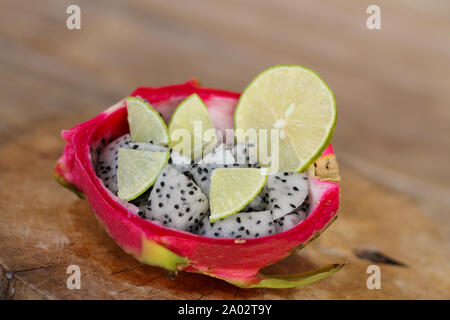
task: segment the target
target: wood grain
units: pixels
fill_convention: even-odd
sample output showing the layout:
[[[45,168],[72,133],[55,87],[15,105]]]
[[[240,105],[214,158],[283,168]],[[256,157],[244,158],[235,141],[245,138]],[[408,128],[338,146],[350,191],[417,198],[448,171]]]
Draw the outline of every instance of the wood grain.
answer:
[[[175,298],[216,299],[389,298],[449,298],[450,226],[450,171],[447,166],[450,155],[449,129],[450,117],[448,84],[450,79],[450,6],[448,1],[377,1],[382,11],[382,30],[368,31],[365,25],[366,7],[374,1],[238,1],[188,1],[77,1],[82,11],[82,30],[70,31],[65,27],[66,8],[72,1],[45,0],[37,2],[5,0],[0,5],[0,270],[1,298],[30,299],[171,299]],[[333,141],[342,169],[342,206],[339,218],[321,238],[296,255],[273,267],[272,271],[295,271],[330,262],[348,261],[346,268],[333,277],[302,288],[283,290],[241,290],[216,279],[182,273],[172,282],[161,269],[141,265],[125,253],[110,239],[91,213],[88,204],[58,186],[51,178],[52,167],[64,147],[59,131],[90,118],[140,85],[160,85],[181,82],[196,75],[205,85],[240,91],[261,70],[277,63],[296,63],[315,69],[332,87],[338,103],[338,124]],[[368,290],[366,268],[371,262],[357,257],[354,250],[375,249],[403,263],[407,266],[382,265],[382,290]],[[69,264],[79,264],[83,273],[81,290],[68,290],[66,269]]]

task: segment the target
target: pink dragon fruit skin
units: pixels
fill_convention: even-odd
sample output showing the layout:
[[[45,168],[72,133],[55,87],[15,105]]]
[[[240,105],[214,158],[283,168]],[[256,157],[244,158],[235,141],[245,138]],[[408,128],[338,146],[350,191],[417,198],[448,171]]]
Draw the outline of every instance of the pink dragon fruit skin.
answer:
[[[165,268],[172,271],[182,270],[201,273],[225,280],[240,287],[259,287],[288,288],[310,283],[328,276],[340,270],[344,264],[333,264],[317,270],[302,274],[268,277],[258,272],[261,268],[274,263],[302,248],[310,241],[314,239],[335,219],[339,204],[338,169],[331,144],[308,170],[310,187],[311,209],[308,218],[293,228],[284,232],[266,237],[251,239],[237,239],[209,238],[173,229],[166,228],[143,219],[137,215],[137,208],[121,200],[106,188],[96,174],[91,159],[91,150],[95,149],[102,139],[108,140],[116,138],[128,132],[127,113],[125,102],[120,101],[94,118],[61,133],[66,142],[63,154],[56,164],[54,174],[58,182],[80,195],[86,196],[96,216],[104,225],[112,238],[126,251],[143,263]],[[148,100],[162,115],[167,122],[173,110],[180,101],[193,93],[197,93],[203,100],[209,109],[215,127],[223,131],[228,128],[233,128],[233,117],[234,109],[240,94],[222,90],[202,88],[195,79],[182,84],[156,88],[140,87],[131,94]]]

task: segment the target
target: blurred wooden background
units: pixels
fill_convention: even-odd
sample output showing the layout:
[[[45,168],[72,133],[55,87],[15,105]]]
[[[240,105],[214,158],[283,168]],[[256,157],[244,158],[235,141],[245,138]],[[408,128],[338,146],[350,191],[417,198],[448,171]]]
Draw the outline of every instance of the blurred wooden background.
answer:
[[[3,0],[0,4],[0,185],[1,201],[0,226],[0,262],[5,270],[25,262],[18,262],[20,246],[12,252],[8,230],[18,221],[11,220],[30,208],[33,199],[27,199],[27,188],[44,188],[47,196],[71,197],[46,180],[63,144],[58,131],[88,119],[131,92],[135,87],[143,85],[157,86],[185,81],[196,75],[205,86],[241,91],[252,78],[265,68],[277,64],[300,64],[316,70],[335,92],[338,106],[338,121],[333,142],[343,171],[343,197],[351,211],[359,206],[358,201],[346,198],[346,189],[355,190],[369,182],[387,194],[403,194],[408,204],[415,207],[434,225],[442,240],[438,248],[429,248],[448,258],[450,233],[450,89],[450,2],[443,0],[426,1],[412,0],[382,1],[351,0],[343,1],[281,1],[259,0],[190,1],[103,0],[89,1],[53,0],[31,1]],[[67,30],[66,25],[66,9],[69,4],[78,4],[81,8],[81,30]],[[371,3],[381,6],[381,30],[367,30],[366,25],[366,9]],[[25,137],[35,129],[43,138],[30,147]],[[19,165],[39,165],[32,180]],[[30,159],[12,158],[8,152],[12,148]],[[376,203],[383,210],[383,196]],[[401,199],[398,208],[406,206]]]

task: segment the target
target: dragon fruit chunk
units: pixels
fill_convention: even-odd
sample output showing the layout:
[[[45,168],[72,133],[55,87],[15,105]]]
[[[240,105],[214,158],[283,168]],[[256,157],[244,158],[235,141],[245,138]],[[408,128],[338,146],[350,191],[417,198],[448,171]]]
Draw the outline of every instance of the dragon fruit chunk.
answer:
[[[267,210],[266,211],[254,212],[241,212],[217,221],[213,223],[209,223],[209,218],[205,217],[200,224],[198,234],[208,237],[233,238],[256,238],[270,235],[276,232],[271,211]]]
[[[153,187],[149,197],[145,214],[146,219],[160,221],[164,226],[184,231],[195,232],[199,221],[205,216],[209,209],[209,203],[207,198],[193,181],[181,173],[170,165],[166,165],[159,175]]]
[[[272,211],[274,219],[278,219],[298,208],[304,201],[308,193],[308,178],[305,173],[295,173],[281,172],[269,176],[266,184],[262,191],[261,190],[262,199],[266,204],[266,208]]]
[[[98,176],[101,178],[105,185],[112,193],[117,194],[118,190],[117,181],[117,171],[118,155],[119,149],[123,147],[127,144],[131,142],[130,134],[126,134],[116,139],[108,144],[107,146],[100,150],[98,159],[97,172]]]
[[[257,149],[255,144],[251,142],[242,142],[235,145],[232,150],[233,155],[236,161],[236,166],[245,167],[257,167],[258,163],[257,158]]]
[[[131,203],[138,207],[138,216],[142,218],[145,218],[145,214],[147,206],[148,200],[150,194],[150,190],[147,190],[147,191],[137,198],[131,201]]]
[[[274,221],[275,222],[276,232],[278,233],[283,232],[290,229],[294,227],[307,218],[310,205],[309,203],[309,199],[307,196],[304,202],[303,202],[301,206],[292,212]]]

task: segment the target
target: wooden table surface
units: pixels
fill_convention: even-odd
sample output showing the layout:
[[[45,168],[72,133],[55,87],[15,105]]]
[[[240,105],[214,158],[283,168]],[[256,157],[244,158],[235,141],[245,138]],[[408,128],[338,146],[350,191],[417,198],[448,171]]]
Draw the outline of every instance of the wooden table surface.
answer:
[[[450,169],[450,89],[450,2],[409,0],[385,1],[275,1],[265,0],[183,1],[55,0],[31,1],[3,0],[0,5],[0,297],[4,299],[299,299],[329,298],[334,299],[450,298]],[[52,167],[64,148],[59,131],[91,118],[141,85],[156,86],[180,82],[196,76],[207,86],[239,91],[260,71],[274,64],[300,64],[316,70],[330,85],[336,96],[338,107],[338,123],[333,141],[341,168],[342,182],[342,202],[339,219],[316,241],[299,253],[271,267],[268,271],[293,272],[332,262],[348,261],[348,265],[336,275],[308,286],[287,290],[239,289],[219,280],[181,272],[173,282],[162,269],[142,265],[124,252],[110,239],[90,211],[87,201],[79,199],[52,180]],[[81,6],[81,30],[67,30],[66,25],[66,7],[73,2]],[[381,30],[367,30],[366,9],[371,3],[381,6]],[[368,290],[366,268],[372,264],[379,265],[382,273],[381,290]],[[68,290],[66,268],[73,264],[80,265],[82,290]],[[401,262],[403,266],[371,261],[363,253],[372,250]]]

